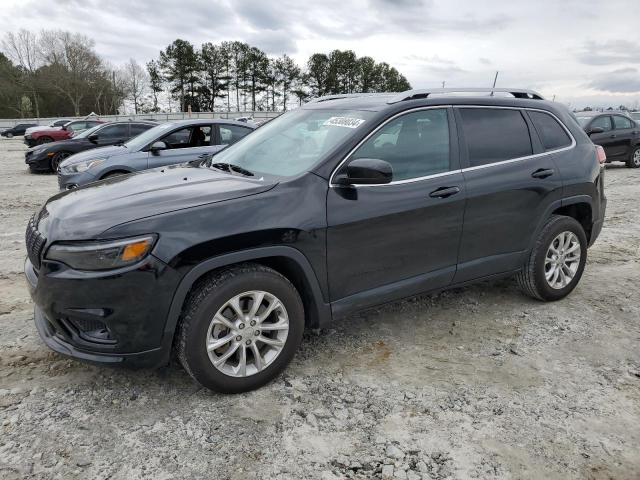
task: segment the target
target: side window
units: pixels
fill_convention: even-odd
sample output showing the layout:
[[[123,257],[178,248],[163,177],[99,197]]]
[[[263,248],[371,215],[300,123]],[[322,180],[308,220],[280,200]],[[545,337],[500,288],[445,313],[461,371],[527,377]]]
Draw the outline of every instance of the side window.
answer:
[[[528,114],[546,150],[553,150],[571,145],[571,139],[564,129],[558,122],[557,120],[550,115],[539,111],[529,111]]]
[[[613,118],[612,116],[615,129],[629,129],[633,128],[632,122],[629,118],[618,115],[614,115]]]
[[[125,138],[127,135],[127,131],[128,129],[126,124],[117,124],[115,125],[110,125],[105,127],[98,132],[98,135],[103,138]]]
[[[532,155],[533,151],[528,126],[519,110],[490,108],[461,108],[460,113],[467,145],[470,165],[473,167]]]
[[[589,128],[594,128],[596,127],[603,128],[604,132],[612,130],[612,126],[610,117],[608,116],[602,116],[594,119],[591,124]]]
[[[207,125],[197,126],[186,127],[173,132],[161,139],[161,140],[165,142],[169,148],[173,149],[180,148],[190,148],[206,146],[210,144],[211,134],[211,126]]]
[[[448,115],[446,109],[429,109],[404,115],[388,123],[371,137],[354,152],[350,159],[365,158],[372,158],[385,160],[391,164],[393,171],[393,181],[403,180],[422,177],[448,171],[450,167]]]
[[[220,139],[220,145],[230,145],[236,142],[248,134],[252,131],[251,129],[234,125],[219,125]]]
[[[153,127],[153,125],[141,124],[131,124],[130,127],[130,136],[132,137],[136,136],[149,129]]]
[[[87,122],[77,122],[71,124],[66,128],[69,130],[76,131],[85,130],[87,127]]]

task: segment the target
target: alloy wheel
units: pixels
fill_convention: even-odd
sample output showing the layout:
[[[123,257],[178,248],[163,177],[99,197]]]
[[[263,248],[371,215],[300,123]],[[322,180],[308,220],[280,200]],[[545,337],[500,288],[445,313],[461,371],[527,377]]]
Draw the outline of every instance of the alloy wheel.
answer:
[[[234,377],[246,377],[262,371],[274,362],[285,346],[289,330],[289,317],[283,304],[276,296],[264,291],[248,291],[235,296],[226,302],[215,314],[208,328],[205,343],[209,358],[215,368],[226,375]]]
[[[60,164],[60,163],[70,156],[71,154],[67,152],[59,152],[53,157],[52,162],[52,170],[56,173]]]
[[[581,254],[581,248],[579,239],[572,231],[565,231],[556,236],[548,248],[545,258],[545,277],[548,284],[555,289],[563,289],[572,281],[575,276],[580,264]]]
[[[633,163],[636,167],[640,167],[640,148],[639,148],[635,150],[633,156]]]

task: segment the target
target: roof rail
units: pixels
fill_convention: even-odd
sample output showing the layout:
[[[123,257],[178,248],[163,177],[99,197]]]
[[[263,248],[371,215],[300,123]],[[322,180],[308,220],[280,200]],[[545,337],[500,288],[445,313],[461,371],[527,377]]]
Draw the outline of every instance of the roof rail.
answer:
[[[309,101],[308,103],[318,103],[326,101],[333,100],[349,98],[353,98],[375,96],[388,96],[393,95],[393,93],[385,92],[377,93],[367,92],[365,93],[338,94],[327,95],[315,98]]]
[[[392,104],[403,101],[423,98],[427,98],[431,95],[435,95],[455,93],[491,93],[492,96],[494,92],[509,93],[515,98],[528,99],[545,100],[539,93],[532,90],[507,88],[441,88],[439,89],[426,89],[410,90],[399,93],[386,103]]]

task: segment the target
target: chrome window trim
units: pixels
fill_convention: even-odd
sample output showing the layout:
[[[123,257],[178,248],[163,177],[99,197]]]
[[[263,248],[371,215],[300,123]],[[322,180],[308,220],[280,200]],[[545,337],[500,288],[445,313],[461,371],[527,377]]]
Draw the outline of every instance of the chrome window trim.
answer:
[[[389,122],[402,115],[413,112],[431,109],[466,108],[477,108],[506,109],[524,111],[535,111],[547,114],[551,116],[558,122],[565,131],[571,140],[571,144],[567,146],[531,155],[470,167],[435,174],[411,179],[401,180],[383,184],[349,185],[356,188],[401,185],[454,174],[494,167],[541,157],[548,155],[573,149],[577,144],[576,140],[570,131],[562,121],[554,114],[546,110],[526,107],[493,106],[473,105],[438,105],[440,106],[419,107],[403,111],[391,117],[381,124],[355,146],[336,167],[332,172],[329,183],[329,188],[344,187],[333,183],[334,175],[358,148],[379,130]]]

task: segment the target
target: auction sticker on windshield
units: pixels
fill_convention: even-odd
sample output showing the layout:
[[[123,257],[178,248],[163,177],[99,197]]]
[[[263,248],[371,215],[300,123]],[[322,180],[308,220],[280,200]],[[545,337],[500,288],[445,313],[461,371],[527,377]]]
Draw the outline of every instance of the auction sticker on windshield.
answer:
[[[365,120],[356,118],[344,117],[331,117],[322,124],[325,126],[336,126],[350,128],[354,128],[354,129],[358,127],[365,122]]]

